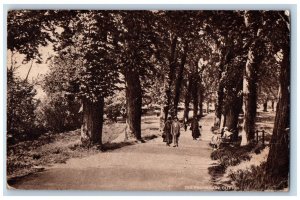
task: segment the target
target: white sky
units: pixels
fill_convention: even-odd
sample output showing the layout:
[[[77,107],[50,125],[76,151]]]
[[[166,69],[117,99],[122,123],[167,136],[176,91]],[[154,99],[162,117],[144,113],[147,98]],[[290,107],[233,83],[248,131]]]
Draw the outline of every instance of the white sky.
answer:
[[[42,62],[41,64],[35,63],[35,60],[33,60],[33,63],[32,68],[29,75],[28,79],[31,83],[32,79],[38,78],[37,77],[38,75],[42,75],[47,73],[49,68],[49,63],[46,63],[47,58],[54,55],[54,52],[51,45],[47,45],[49,46],[39,48],[39,49],[40,54],[41,52]],[[32,61],[30,61],[27,63],[22,63],[24,57],[25,56],[17,53],[13,56],[13,60],[17,61],[16,66],[20,66],[19,65],[21,66],[17,69],[16,74],[22,78],[25,78],[32,63]],[[7,56],[7,67],[10,67],[11,63],[11,53],[12,52],[8,51]]]
[[[20,77],[21,79],[25,79],[32,63],[32,67],[28,76],[28,80],[29,82],[33,82],[35,80],[41,80],[42,76],[46,74],[49,70],[49,61],[47,64],[46,62],[49,57],[54,55],[55,54],[52,48],[52,44],[45,47],[40,47],[39,50],[40,53],[42,58],[42,62],[41,64],[35,63],[35,60],[31,61],[27,63],[22,63],[24,57],[25,56],[17,53],[13,56],[13,60],[16,61],[16,66],[20,66],[16,71],[16,75]],[[36,91],[37,89],[37,94],[35,97],[40,99],[44,97],[45,97],[46,94],[45,94],[40,86],[35,86]],[[7,67],[9,68],[11,64],[11,53],[9,50],[7,53]]]

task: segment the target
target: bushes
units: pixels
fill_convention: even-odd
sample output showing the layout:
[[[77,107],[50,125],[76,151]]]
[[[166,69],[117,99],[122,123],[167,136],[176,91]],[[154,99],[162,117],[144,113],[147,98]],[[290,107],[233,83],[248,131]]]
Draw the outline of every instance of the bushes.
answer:
[[[112,96],[105,99],[105,105],[104,112],[109,120],[114,121],[112,122],[117,122],[117,117],[118,117],[122,116],[123,118],[126,116],[126,112],[125,104],[126,102],[124,90]]]
[[[218,160],[219,162],[217,165],[209,167],[209,173],[212,177],[212,181],[217,190],[233,190],[232,186],[229,184],[220,182],[220,180],[224,175],[226,171],[226,169],[230,166],[235,166],[239,164],[244,161],[250,160],[250,153],[253,148],[253,146],[248,145],[243,147],[235,146],[227,146],[216,150],[211,153],[211,159],[214,160]]]
[[[266,174],[266,167],[265,158],[268,153],[268,149],[266,149],[262,144],[258,144],[255,146],[250,145],[241,147],[231,147],[229,146],[212,152],[211,156],[212,160],[217,160],[219,161],[218,165],[209,168],[209,172],[212,176],[212,180],[217,190],[255,191],[276,190],[282,190],[288,187],[288,182],[287,178],[279,177],[272,177]],[[235,166],[237,167],[230,167]]]
[[[50,131],[51,132],[58,132],[79,128],[81,121],[79,110],[80,104],[77,102],[64,96],[62,92],[52,93],[42,100],[35,99],[36,91],[33,84],[30,83],[26,80],[22,80],[14,75],[10,70],[8,70],[7,79],[7,141],[9,146],[19,141],[31,139],[35,139],[43,133]]]
[[[34,88],[33,84],[28,83],[26,80],[22,80],[12,75],[14,74],[9,70],[7,76],[7,131],[8,143],[14,142],[12,141],[26,138],[28,134],[30,134],[35,128],[34,123],[35,119],[35,115],[34,110],[37,104],[37,100],[33,98],[36,94],[36,90]]]
[[[240,147],[234,147],[228,146],[225,148],[218,149],[212,152],[211,155],[211,159],[214,160],[219,160],[221,167],[222,165],[225,169],[229,166],[233,166],[237,165],[243,161],[249,160],[250,158],[249,154],[250,152],[253,148],[253,146],[246,145],[248,146]]]
[[[55,132],[61,132],[65,131],[72,130],[79,128],[81,124],[81,114],[78,112],[80,108],[79,102],[75,101],[66,97],[62,93],[53,93],[47,98],[42,100],[35,112],[37,116],[36,126],[43,128],[48,131]]]
[[[261,165],[257,166],[253,166],[248,170],[239,170],[236,172],[228,174],[233,183],[237,191],[238,190],[247,191],[251,191],[256,190],[254,191],[275,190],[282,190],[288,187],[288,180],[284,178],[280,177],[272,177],[268,175],[265,173],[266,169],[266,164],[264,161]]]

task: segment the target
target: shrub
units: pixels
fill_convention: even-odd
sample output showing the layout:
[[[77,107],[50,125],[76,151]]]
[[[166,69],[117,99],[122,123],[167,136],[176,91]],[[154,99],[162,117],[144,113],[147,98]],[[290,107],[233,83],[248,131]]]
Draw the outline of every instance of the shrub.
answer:
[[[116,122],[117,122],[117,117],[118,117],[122,116],[123,118],[126,116],[126,112],[125,103],[126,102],[125,98],[125,94],[123,91],[105,99],[105,105],[104,112],[109,120]]]
[[[211,159],[214,160],[219,160],[221,166],[224,166],[225,170],[228,166],[233,166],[237,165],[243,161],[251,159],[250,158],[249,154],[253,148],[253,146],[247,145],[248,146],[238,147],[234,147],[228,146],[216,150],[211,153]]]
[[[65,96],[60,92],[50,94],[47,98],[43,99],[39,105],[36,110],[37,119],[36,123],[38,127],[43,127],[46,131],[59,132],[65,131],[72,130],[79,128],[81,124],[81,113],[79,113],[80,106],[79,102],[73,100]]]
[[[257,190],[255,191],[274,190],[283,190],[283,189],[288,187],[288,181],[286,178],[282,177],[273,177],[267,174],[266,171],[266,164],[264,161],[261,165],[257,166],[251,166],[251,168],[246,170],[239,170],[233,173],[230,173],[229,176],[232,181],[234,185],[236,190],[246,191],[250,191]]]
[[[17,139],[23,139],[35,129],[34,123],[35,119],[35,115],[34,111],[37,104],[37,100],[33,98],[36,94],[36,91],[33,85],[27,82],[27,80],[22,80],[19,78],[14,76],[12,72],[9,69],[7,76],[7,131],[8,141],[10,144],[10,139],[16,140]]]

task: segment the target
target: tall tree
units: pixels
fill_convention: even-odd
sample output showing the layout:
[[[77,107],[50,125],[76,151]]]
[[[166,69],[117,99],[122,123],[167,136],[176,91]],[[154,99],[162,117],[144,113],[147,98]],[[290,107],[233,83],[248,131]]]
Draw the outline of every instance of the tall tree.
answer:
[[[270,150],[267,162],[267,173],[273,176],[281,176],[285,177],[288,176],[289,170],[289,160],[290,156],[289,147],[290,120],[290,74],[289,47],[284,47],[284,57],[282,61],[280,75],[280,87],[278,105],[277,104],[276,114],[271,142]]]
[[[289,149],[290,115],[290,49],[290,22],[289,15],[288,11],[282,11],[280,12],[272,12],[266,13],[266,23],[270,25],[274,25],[272,31],[275,30],[277,34],[275,36],[274,34],[270,35],[270,39],[273,43],[274,50],[277,50],[281,57],[280,62],[280,81],[279,98],[277,106],[275,121],[274,126],[273,133],[270,146],[270,150],[267,161],[266,173],[272,176],[288,178],[289,170],[289,162],[290,154]],[[267,30],[270,34],[271,31]]]
[[[243,19],[239,11],[212,11],[209,16],[209,22],[205,30],[213,38],[218,54],[219,52],[218,73],[218,84],[215,116],[215,124],[221,127],[225,124],[230,129],[236,129],[240,107],[238,102],[241,97],[238,90],[240,87],[241,82],[239,78],[241,62],[243,62],[243,44],[241,32],[244,28]]]
[[[163,53],[168,59],[167,65],[168,65],[165,88],[165,98],[164,115],[165,120],[169,114],[174,116],[177,115],[178,104],[180,99],[181,93],[181,89],[183,84],[184,70],[185,66],[188,61],[188,54],[192,52],[189,45],[199,39],[199,32],[203,22],[203,16],[202,12],[198,11],[165,11],[160,15],[163,17],[165,26],[164,33],[161,35],[166,35],[162,37],[169,41],[167,46],[166,44],[163,49]]]
[[[58,56],[54,58],[54,66],[49,75],[49,80],[56,84],[61,81],[66,85],[65,91],[74,95],[82,101],[82,113],[83,117],[81,131],[81,139],[84,144],[98,144],[101,148],[102,142],[103,110],[104,108],[104,98],[113,94],[113,90],[117,89],[116,83],[118,83],[118,71],[114,69],[115,65],[113,65],[114,61],[111,55],[114,50],[113,45],[113,17],[109,11],[62,11],[66,20],[58,21],[55,22],[57,26],[61,27],[62,31],[57,37],[58,42],[55,47],[58,52]]]
[[[141,141],[141,126],[142,104],[143,88],[142,90],[143,79],[149,79],[153,71],[156,70],[153,62],[153,57],[155,53],[155,48],[154,41],[156,41],[156,34],[150,30],[154,28],[154,14],[150,11],[122,11],[115,13],[115,22],[118,29],[118,42],[115,44],[117,49],[117,63],[120,68],[120,72],[123,74],[126,86],[127,121],[129,128],[129,133],[126,138],[133,138]]]
[[[182,85],[184,83],[182,83],[184,76],[184,69],[186,62],[187,56],[188,46],[187,42],[184,43],[183,52],[180,60],[179,67],[177,75],[177,77],[175,85],[174,103],[173,108],[174,116],[177,116],[178,109],[178,105],[180,98],[181,91]]]
[[[223,91],[222,112],[224,116],[224,126],[231,130],[237,134],[238,132],[238,118],[242,108],[242,97],[241,93],[242,87],[242,79],[243,77],[239,74],[242,74],[246,59],[245,58],[245,53],[243,37],[241,30],[244,30],[244,24],[243,17],[239,14],[241,13],[234,11],[229,12],[221,13],[229,21],[225,25],[221,25],[221,35],[223,39],[221,47],[224,52],[225,52],[223,60],[223,70],[224,70],[221,74],[221,79],[220,83],[223,87]],[[223,35],[227,33],[230,37]]]
[[[242,145],[249,143],[254,140],[255,134],[255,125],[257,105],[257,99],[258,93],[257,89],[259,78],[260,70],[261,72],[260,66],[264,58],[268,56],[265,43],[264,37],[261,33],[263,28],[263,12],[261,11],[245,11],[244,17],[245,21],[246,31],[247,31],[245,40],[247,41],[248,50],[247,61],[245,67],[244,73],[243,88],[243,102],[244,118],[242,134]]]

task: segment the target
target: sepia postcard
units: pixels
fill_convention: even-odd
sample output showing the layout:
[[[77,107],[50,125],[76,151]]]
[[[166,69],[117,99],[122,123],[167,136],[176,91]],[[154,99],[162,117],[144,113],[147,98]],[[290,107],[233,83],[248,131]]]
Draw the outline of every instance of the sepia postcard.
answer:
[[[291,10],[268,10],[123,10],[9,9],[7,13],[7,23],[6,110],[6,173],[8,190],[86,190],[109,191],[277,191],[289,192],[290,188],[290,136],[291,16]]]

